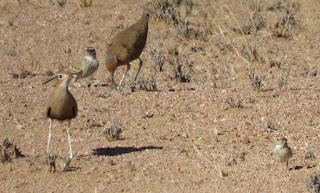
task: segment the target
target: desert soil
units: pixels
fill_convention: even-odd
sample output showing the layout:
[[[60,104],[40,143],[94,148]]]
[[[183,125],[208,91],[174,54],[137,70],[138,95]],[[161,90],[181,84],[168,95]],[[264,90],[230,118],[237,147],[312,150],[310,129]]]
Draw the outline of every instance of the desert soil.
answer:
[[[320,56],[320,2],[316,0],[298,1],[212,1],[208,0],[168,1],[168,5],[162,9],[158,1],[126,0],[122,1],[102,0],[93,0],[90,6],[81,7],[77,1],[66,0],[66,5],[61,5],[56,1],[35,0],[23,1],[13,1],[0,0],[0,141],[10,138],[25,157],[15,158],[9,163],[0,163],[0,192],[306,192],[311,190],[305,184],[313,173],[319,171],[320,140],[319,81],[317,74]],[[67,123],[55,121],[53,125],[53,134],[50,151],[57,156],[56,173],[49,172],[45,161],[49,122],[45,115],[45,102],[55,89],[55,83],[41,84],[51,77],[48,72],[56,73],[62,67],[82,58],[84,47],[95,47],[101,65],[94,76],[79,81],[81,87],[71,85],[69,89],[78,102],[79,114],[72,122],[72,144],[74,156],[66,171],[57,163],[69,155],[68,139],[66,135]],[[123,87],[118,89],[106,81],[109,75],[103,63],[107,46],[114,34],[136,22],[147,5],[150,13],[148,40],[141,57],[144,62],[136,87],[132,90],[133,80],[138,67],[138,61],[132,61],[131,69]],[[274,163],[271,155],[274,145],[272,138],[278,135],[285,135],[294,153],[287,170],[285,164]],[[156,10],[171,8],[180,16],[177,21],[192,30],[181,32],[184,28],[157,14]],[[109,141],[102,132],[112,123],[118,123],[122,131],[121,139]],[[127,67],[119,67],[114,77],[117,84],[120,80]],[[294,18],[287,19],[288,23],[282,23],[285,13]],[[144,85],[157,87],[149,90]],[[283,26],[277,28],[276,22]]]

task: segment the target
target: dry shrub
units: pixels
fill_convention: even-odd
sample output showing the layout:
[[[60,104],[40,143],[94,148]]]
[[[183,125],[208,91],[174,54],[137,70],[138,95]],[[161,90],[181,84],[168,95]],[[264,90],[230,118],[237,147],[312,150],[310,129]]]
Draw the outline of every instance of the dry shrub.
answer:
[[[78,3],[78,5],[80,8],[92,6],[92,0],[79,0]]]
[[[245,44],[242,45],[241,54],[250,64],[252,64],[259,63],[257,64],[265,63],[265,59],[264,59],[262,50],[258,48],[257,43],[255,40],[254,45],[250,45],[249,43]]]
[[[243,104],[242,106],[242,102],[239,98],[237,101],[230,97],[227,97],[225,100],[226,104],[227,102],[227,107],[224,109],[227,110],[233,108],[244,108]]]
[[[280,77],[277,82],[278,86],[280,89],[285,86],[287,85],[288,78],[290,74],[290,65],[287,70],[285,69],[282,70],[280,76]]]
[[[24,156],[16,146],[13,142],[14,141],[7,138],[5,138],[1,146],[0,147],[0,159],[2,163],[8,163],[13,162],[11,161],[15,158],[21,157],[25,157]]]
[[[320,173],[318,172],[314,172],[305,182],[307,187],[311,189],[311,192],[318,193],[320,192]]]
[[[181,83],[183,83],[190,82],[192,77],[193,71],[193,63],[189,61],[190,60],[186,58],[186,60],[184,61],[179,57],[173,57],[169,62],[173,68],[173,76],[169,76],[170,79],[172,80],[176,80]]]
[[[149,59],[155,63],[156,67],[158,67],[160,72],[163,71],[163,67],[166,59],[164,55],[165,55],[163,49],[164,51],[163,47],[165,47],[161,41],[161,38],[159,34],[154,38],[155,40],[155,44],[150,44],[150,46],[151,48],[147,50],[147,54]],[[166,50],[169,50],[167,47]]]
[[[122,133],[121,124],[119,120],[114,120],[116,121],[112,121],[107,124],[109,124],[108,127],[104,128],[102,132],[105,137],[106,137],[108,141],[113,141],[122,139]]]
[[[254,91],[258,91],[260,90],[262,85],[261,84],[261,80],[259,76],[254,73],[256,72],[252,71],[249,75],[249,80],[250,78],[251,85]]]
[[[68,0],[56,0],[60,7],[64,7],[66,5],[67,1]]]
[[[56,161],[57,157],[56,155],[52,153],[48,153],[46,156],[46,163],[49,165],[48,170],[48,171],[52,173],[56,172]]]
[[[155,78],[156,73],[155,72],[150,79],[143,79],[133,83],[130,85],[131,89],[131,92],[134,92],[138,90],[151,91],[157,91],[157,87],[156,76]],[[156,72],[156,70],[154,71]]]
[[[273,32],[276,37],[282,37],[287,38],[291,37],[296,25],[296,21],[295,12],[299,10],[300,8],[300,4],[295,2],[290,3],[292,4],[287,3],[284,1],[279,1],[279,2],[269,7],[268,6],[268,10],[272,10],[270,11],[277,10],[282,10],[283,15],[282,16],[282,17],[278,19],[281,21],[278,21],[272,26]]]
[[[23,63],[22,62],[20,66],[17,66],[19,73],[10,73],[14,79],[19,79],[17,78],[24,79],[28,77],[28,76],[33,77],[36,75],[41,75],[39,74],[35,74],[34,71],[35,69],[40,68],[40,66],[39,61],[35,61],[33,53],[30,53],[30,62],[26,65]]]
[[[253,34],[259,31],[265,27],[266,25],[266,17],[259,12],[255,11],[256,12],[253,12],[249,19],[248,18],[245,24],[243,24],[240,28],[242,29],[236,28],[230,28],[234,31],[238,33],[246,35]]]
[[[178,37],[184,40],[190,40],[195,39],[204,41],[208,41],[207,33],[205,31],[203,32],[198,29],[195,28],[190,26],[191,25],[189,21],[185,18],[182,18],[180,13],[176,10],[177,6],[180,6],[182,1],[175,1],[175,5],[167,0],[154,0],[151,2],[147,3],[146,7],[145,8],[151,17],[156,19],[157,20],[168,22],[172,24],[173,24],[177,31],[178,35]],[[193,6],[193,1],[191,0],[186,0],[184,4],[186,7],[186,14],[190,16]]]

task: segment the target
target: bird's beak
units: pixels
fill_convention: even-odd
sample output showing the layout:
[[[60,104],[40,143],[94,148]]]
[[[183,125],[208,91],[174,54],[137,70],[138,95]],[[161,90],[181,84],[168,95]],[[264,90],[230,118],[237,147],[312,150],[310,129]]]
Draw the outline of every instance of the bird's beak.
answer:
[[[43,85],[46,84],[51,81],[57,78],[57,76],[54,76],[54,77],[44,82]]]
[[[69,78],[74,79],[76,79],[77,75],[70,74],[69,77]]]

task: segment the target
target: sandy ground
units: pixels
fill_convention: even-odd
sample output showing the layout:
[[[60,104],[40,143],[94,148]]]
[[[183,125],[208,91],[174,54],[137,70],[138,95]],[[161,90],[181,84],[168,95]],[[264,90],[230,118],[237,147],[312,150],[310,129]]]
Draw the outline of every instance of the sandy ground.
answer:
[[[67,0],[65,5],[61,6],[55,1],[1,1],[0,12],[0,114],[0,139],[11,138],[25,157],[15,159],[9,163],[0,163],[0,192],[305,192],[310,191],[306,184],[311,175],[319,170],[320,141],[319,114],[319,80],[317,75],[320,55],[320,23],[319,0],[285,2],[273,7],[279,1],[196,1],[169,1],[169,5],[164,10],[174,7],[174,14],[180,14],[178,22],[188,23],[189,31],[181,35],[181,29],[155,13],[157,9],[162,9],[158,1],[141,1],[137,0],[113,1],[93,0],[91,6],[81,8],[77,2]],[[82,58],[84,48],[90,46],[95,47],[101,65],[94,76],[79,81],[81,88],[72,85],[69,89],[78,102],[79,114],[72,122],[72,145],[75,157],[65,172],[59,164],[61,158],[69,155],[68,139],[66,135],[67,124],[54,121],[51,150],[57,157],[57,172],[50,173],[45,160],[49,122],[45,115],[45,102],[55,89],[55,83],[41,84],[49,78],[48,71],[55,73],[62,67]],[[117,90],[107,81],[108,73],[103,63],[104,53],[109,42],[116,33],[137,21],[147,4],[151,14],[147,44],[141,56],[144,63],[136,89],[132,93],[132,83],[138,67],[138,61],[133,61],[130,73],[121,89]],[[271,155],[274,145],[272,138],[278,135],[285,135],[294,153],[287,170],[284,164],[274,163]],[[108,141],[102,131],[115,122],[121,123],[122,135],[120,140]],[[281,9],[288,9],[295,19],[277,28],[276,22],[281,24],[284,13]],[[117,84],[127,67],[118,67],[115,77]],[[152,84],[158,87],[152,91],[140,89],[139,85]],[[254,82],[258,88],[254,90],[249,76],[254,73],[257,78]],[[24,71],[32,75],[16,77],[12,74],[22,74]],[[259,22],[263,23],[261,29],[257,30]],[[244,26],[251,26],[248,32]],[[255,8],[259,16],[254,16]],[[158,67],[163,64],[162,72]],[[242,25],[243,33],[238,27]],[[153,77],[156,82],[150,83]]]

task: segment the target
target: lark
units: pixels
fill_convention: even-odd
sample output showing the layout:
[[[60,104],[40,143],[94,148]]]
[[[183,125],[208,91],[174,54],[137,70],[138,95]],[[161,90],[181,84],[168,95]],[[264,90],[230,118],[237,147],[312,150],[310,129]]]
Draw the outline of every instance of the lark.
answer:
[[[289,160],[293,155],[292,149],[288,146],[287,142],[287,138],[286,138],[283,136],[278,136],[273,138],[276,144],[272,154],[273,159],[278,162],[285,163],[288,169],[288,164]]]
[[[49,153],[50,141],[52,134],[52,124],[53,120],[64,121],[66,120],[68,122],[68,126],[67,133],[69,143],[70,157],[71,158],[73,157],[71,143],[70,129],[71,125],[71,120],[75,118],[77,115],[78,109],[76,100],[70,92],[68,88],[70,82],[74,77],[74,75],[69,73],[63,72],[62,73],[58,73],[56,77],[54,77],[58,79],[58,84],[52,96],[50,96],[47,102],[46,109],[46,114],[49,119],[49,132],[47,148],[47,153]],[[48,82],[48,81],[44,83],[44,84]],[[52,80],[55,78],[51,79]]]
[[[80,79],[86,78],[90,76],[95,72],[96,72],[99,67],[99,62],[96,58],[96,52],[94,48],[92,47],[87,47],[86,49],[85,47],[85,52],[84,57],[80,60],[75,62],[70,65],[59,70],[59,73],[66,73],[71,74],[75,77],[74,79],[74,83],[76,83],[80,88],[80,84],[77,81]],[[57,77],[57,75],[55,75],[55,76],[44,83],[42,84],[49,82]]]
[[[114,83],[114,74],[116,69],[120,66],[126,65],[127,69],[123,77],[120,82],[118,87],[120,87],[124,81],[125,77],[127,76],[130,69],[130,62],[136,59],[140,60],[139,61],[139,68],[136,75],[134,81],[136,81],[143,65],[143,61],[139,58],[145,46],[147,38],[148,30],[148,23],[149,15],[145,12],[140,19],[136,23],[124,30],[115,35],[110,44],[109,44],[105,53],[105,58],[104,62],[107,69],[110,73],[109,81],[113,81],[111,82]]]

